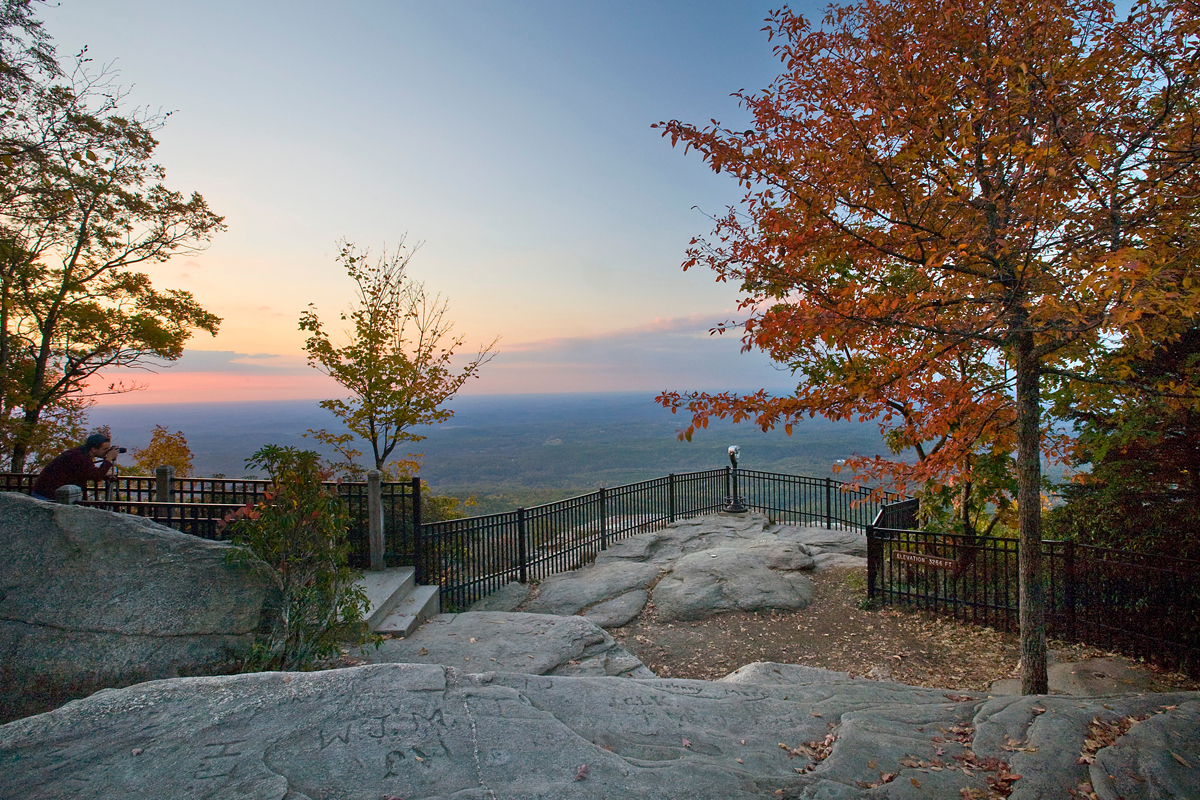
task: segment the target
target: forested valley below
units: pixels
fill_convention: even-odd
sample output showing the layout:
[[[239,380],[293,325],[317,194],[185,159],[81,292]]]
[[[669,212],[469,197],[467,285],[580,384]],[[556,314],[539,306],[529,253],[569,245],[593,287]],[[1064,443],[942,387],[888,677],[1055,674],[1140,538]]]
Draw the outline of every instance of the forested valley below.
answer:
[[[740,445],[742,468],[819,477],[850,478],[831,472],[835,463],[852,455],[887,454],[886,446],[874,422],[833,422],[817,417],[796,426],[790,438],[781,430],[762,432],[752,423],[715,422],[686,442],[676,436],[689,420],[656,406],[651,395],[643,393],[592,394],[467,396],[455,401],[456,415],[449,422],[420,431],[429,437],[412,449],[423,454],[421,476],[436,493],[478,498],[471,514],[489,513],[561,499],[606,486],[614,486],[665,475],[727,466],[727,446]],[[310,400],[297,401],[97,406],[90,411],[90,424],[110,426],[114,443],[128,447],[145,447],[155,424],[183,432],[192,451],[195,475],[249,475],[244,459],[266,442],[322,451],[328,449],[303,435],[308,428],[334,427],[337,420]]]

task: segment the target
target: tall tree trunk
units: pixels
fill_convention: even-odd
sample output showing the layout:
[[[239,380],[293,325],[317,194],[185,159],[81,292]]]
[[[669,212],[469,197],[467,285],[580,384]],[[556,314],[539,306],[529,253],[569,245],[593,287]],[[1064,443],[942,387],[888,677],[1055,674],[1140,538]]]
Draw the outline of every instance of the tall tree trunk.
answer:
[[[1045,581],[1041,534],[1040,439],[1040,366],[1034,352],[1033,333],[1017,333],[1016,354],[1017,459],[1019,551],[1019,608],[1022,694],[1044,694],[1048,691],[1045,619]]]
[[[40,419],[41,408],[35,407],[26,409],[23,420],[16,428],[12,448],[11,471],[15,473],[23,473],[25,469],[25,463],[28,453],[28,445]]]
[[[11,456],[10,471],[14,473],[20,473],[24,472],[24,466],[27,453],[26,445],[23,441],[19,441],[13,444]]]

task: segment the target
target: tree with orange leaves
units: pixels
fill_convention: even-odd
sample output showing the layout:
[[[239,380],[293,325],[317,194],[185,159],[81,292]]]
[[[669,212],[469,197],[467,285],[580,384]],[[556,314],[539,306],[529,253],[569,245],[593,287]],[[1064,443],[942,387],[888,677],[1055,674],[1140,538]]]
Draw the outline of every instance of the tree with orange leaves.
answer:
[[[664,136],[699,152],[714,171],[731,173],[746,191],[740,206],[718,218],[712,240],[693,239],[684,268],[705,265],[741,287],[745,343],[790,366],[803,380],[792,397],[663,393],[660,403],[692,413],[692,430],[716,415],[788,427],[805,414],[878,418],[897,444],[922,449],[917,464],[859,463],[867,474],[900,482],[968,487],[979,458],[1002,458],[1015,451],[1023,692],[1047,691],[1040,494],[1042,449],[1053,443],[1041,408],[1044,394],[1088,382],[1119,385],[1123,377],[1112,352],[1137,354],[1181,334],[1200,307],[1195,275],[1196,149],[1184,146],[1196,131],[1198,30],[1192,9],[1151,0],[1137,3],[1125,20],[1104,0],[1044,0],[1032,6],[1012,0],[863,0],[854,6],[831,7],[820,30],[786,8],[767,20],[784,72],[766,91],[737,95],[754,120],[748,131],[663,122]]]
[[[192,474],[193,464],[192,460],[193,456],[182,431],[171,432],[163,426],[155,425],[147,448],[134,448],[131,454],[135,462],[129,474],[154,475],[159,466],[168,465],[174,468],[176,477],[185,477]]]

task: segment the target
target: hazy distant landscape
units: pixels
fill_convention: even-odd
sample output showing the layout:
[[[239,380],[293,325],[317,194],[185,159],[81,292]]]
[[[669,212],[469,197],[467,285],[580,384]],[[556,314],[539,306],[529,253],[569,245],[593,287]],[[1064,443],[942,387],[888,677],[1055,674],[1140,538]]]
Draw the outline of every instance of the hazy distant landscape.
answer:
[[[686,443],[675,436],[688,420],[656,406],[650,393],[613,393],[609,394],[501,395],[460,398],[453,403],[457,415],[445,424],[421,431],[429,437],[412,449],[424,453],[421,475],[438,493],[480,497],[477,514],[553,500],[605,486],[614,486],[657,476],[726,466],[728,445],[737,444],[742,448],[742,466],[753,469],[825,477],[835,462],[854,454],[887,453],[875,423],[834,423],[819,418],[798,424],[790,438],[781,431],[764,433],[752,425],[716,422]],[[155,424],[184,432],[193,453],[196,474],[248,475],[244,459],[265,443],[323,450],[303,434],[308,428],[333,427],[337,421],[313,401],[283,401],[113,406],[91,409],[91,425],[110,425],[115,443],[128,447],[145,447]]]

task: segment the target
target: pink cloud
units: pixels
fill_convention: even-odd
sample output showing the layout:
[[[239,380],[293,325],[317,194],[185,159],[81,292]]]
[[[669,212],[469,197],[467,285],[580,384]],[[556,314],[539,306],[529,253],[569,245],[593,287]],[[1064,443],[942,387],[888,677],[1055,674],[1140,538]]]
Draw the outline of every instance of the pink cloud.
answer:
[[[310,374],[267,374],[212,372],[166,372],[137,375],[134,380],[147,388],[136,391],[100,397],[98,401],[104,405],[125,405],[159,403],[310,399],[324,399],[344,395],[344,390],[329,377],[315,371]]]

